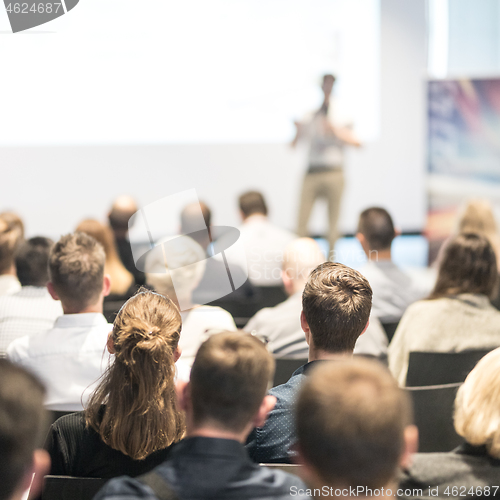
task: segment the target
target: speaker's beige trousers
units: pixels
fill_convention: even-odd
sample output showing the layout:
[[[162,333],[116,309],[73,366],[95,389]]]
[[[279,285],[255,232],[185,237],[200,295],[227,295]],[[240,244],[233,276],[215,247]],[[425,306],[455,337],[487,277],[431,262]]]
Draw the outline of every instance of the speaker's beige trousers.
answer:
[[[342,168],[319,172],[308,172],[305,177],[303,182],[300,205],[297,231],[299,236],[303,237],[309,235],[308,230],[308,223],[315,201],[319,198],[326,198],[328,206],[328,213],[329,225],[327,238],[330,246],[330,253],[333,251],[335,243],[338,237],[338,223],[340,212],[341,202],[344,186],[344,173]]]

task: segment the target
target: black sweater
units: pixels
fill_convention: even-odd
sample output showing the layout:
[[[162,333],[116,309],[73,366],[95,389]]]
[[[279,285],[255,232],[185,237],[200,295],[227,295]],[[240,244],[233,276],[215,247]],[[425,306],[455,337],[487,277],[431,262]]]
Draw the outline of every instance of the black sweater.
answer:
[[[51,426],[44,447],[49,452],[52,462],[50,475],[64,475],[80,477],[110,478],[122,475],[135,476],[148,472],[164,461],[169,453],[169,448],[155,452],[143,460],[135,460],[105,444],[97,432],[91,428],[87,428],[84,421],[83,412],[78,412],[60,418]]]

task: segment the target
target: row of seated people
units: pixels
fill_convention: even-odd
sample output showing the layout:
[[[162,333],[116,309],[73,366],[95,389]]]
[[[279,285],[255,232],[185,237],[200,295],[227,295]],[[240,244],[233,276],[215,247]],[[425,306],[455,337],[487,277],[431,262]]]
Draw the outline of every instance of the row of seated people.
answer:
[[[486,247],[483,240],[462,235],[447,243],[440,259],[439,279],[429,300],[418,301],[409,308],[389,349],[390,368],[404,386],[410,351],[459,351],[472,348],[492,348],[499,345],[496,324],[499,315],[490,305],[490,299],[497,291],[494,248]],[[23,286],[17,293],[0,298],[0,356],[16,337],[50,328],[62,311],[59,301],[51,299],[44,287],[49,278],[45,267],[52,242],[43,238],[34,238],[16,248],[15,242],[20,239],[22,224],[11,215],[11,219],[0,215],[0,221],[9,227],[1,233],[2,268],[8,268],[8,273],[1,277],[16,291],[20,280]],[[396,318],[422,293],[391,260],[391,245],[396,233],[390,216],[384,209],[372,208],[361,213],[358,237],[369,259],[367,264],[361,271],[369,280],[374,292],[372,315],[369,330],[356,344],[356,352],[383,358],[387,353],[387,341],[382,334],[379,317],[386,323]],[[154,268],[165,264],[161,251],[149,256],[147,262],[154,272],[147,273],[149,286],[182,302],[184,334],[181,340],[184,361],[191,364],[205,331],[234,330],[236,326],[230,314],[221,309],[207,306],[194,307],[199,283],[206,278],[206,248],[189,237],[180,237],[169,248],[169,272],[155,273]],[[308,238],[293,241],[285,248],[282,258],[282,280],[289,299],[272,308],[264,308],[243,329],[268,338],[270,351],[277,357],[307,358],[308,347],[300,324],[301,296],[307,276],[324,258],[316,243]],[[77,228],[101,242],[105,252],[104,272],[116,277],[112,270],[118,267],[112,239],[106,236],[105,227],[94,221],[86,221]],[[103,293],[104,299],[118,292],[113,277]],[[189,229],[191,207],[186,207],[181,217],[184,229]],[[130,287],[131,275],[124,281],[118,280],[121,289]],[[477,330],[473,336],[468,333]]]
[[[262,304],[274,305],[286,298],[282,289],[281,272],[281,262],[285,247],[296,238],[294,234],[271,223],[269,219],[266,201],[261,193],[252,191],[241,194],[237,203],[242,223],[236,230],[225,235],[226,226],[219,227],[212,224],[212,212],[204,202],[188,204],[181,212],[179,219],[180,234],[189,235],[201,245],[207,259],[205,271],[193,294],[195,301],[204,304],[212,302],[224,296],[222,304],[237,316],[249,317],[260,308]],[[115,201],[109,214],[109,221],[120,257],[127,270],[135,275],[137,285],[144,285],[146,279],[145,274],[138,269],[137,263],[133,256],[129,239],[129,222],[138,209],[133,199],[123,196]],[[218,246],[224,251],[237,240],[242,252],[233,252],[228,255],[231,273],[235,282],[240,282],[241,286],[228,295],[227,284],[220,282],[220,274],[227,274],[224,264],[221,260],[213,259],[213,241],[218,239]],[[97,234],[89,233],[95,238]]]
[[[233,314],[239,327],[263,306],[274,305],[286,299],[287,293],[283,289],[282,264],[287,246],[295,239],[293,234],[274,225],[269,221],[266,201],[261,193],[251,191],[240,196],[238,205],[243,223],[238,227],[239,241],[245,251],[229,253],[230,269],[235,282],[244,282],[244,268],[248,268],[248,280],[232,293],[227,294],[227,284],[218,284],[221,275],[226,274],[223,261],[212,258],[212,241],[218,237],[218,227],[212,226],[212,214],[206,203],[197,203],[186,206],[180,214],[180,234],[188,234],[200,244],[207,260],[203,276],[193,292],[193,299],[196,303],[220,305]],[[403,313],[410,304],[428,295],[432,287],[428,280],[417,280],[397,266],[391,259],[391,245],[397,233],[391,217],[386,210],[374,207],[364,211],[359,218],[357,237],[367,257],[367,262],[360,270],[369,280],[374,291],[373,313],[382,323],[390,340]],[[128,299],[146,280],[145,273],[139,270],[128,239],[129,219],[139,210],[134,200],[123,195],[114,202],[108,217],[109,227],[95,220],[84,220],[75,229],[89,234],[103,245],[106,255],[106,272],[111,278],[111,290],[105,301],[105,315],[111,322],[119,307],[119,302]],[[20,286],[12,262],[12,252],[22,235],[23,228],[22,221],[12,213],[0,214],[0,295],[19,291]],[[491,207],[486,201],[472,200],[466,207],[457,224],[459,232],[473,232],[487,235],[497,254],[500,249],[500,239]],[[219,250],[232,245],[232,241],[226,241],[223,235],[217,243]],[[331,249],[331,254],[327,260],[334,260],[335,252]],[[5,224],[11,225],[14,231],[6,231]],[[205,231],[199,231],[200,224],[207,226]],[[220,299],[211,300],[214,296]]]
[[[472,305],[473,309],[453,309],[451,314],[460,318],[460,314],[471,320],[470,326],[476,330],[470,330],[458,335],[458,340],[470,339],[473,343],[475,335],[470,335],[470,331],[489,331],[483,327],[494,325],[499,314],[489,305],[488,296],[492,294],[495,286],[497,273],[495,255],[493,248],[487,238],[473,234],[462,234],[450,241],[444,252],[436,286],[431,299],[415,304],[415,306],[422,304],[441,304],[440,299],[451,300],[453,304],[465,302],[466,307]],[[76,315],[95,314],[102,304],[103,297],[110,285],[104,276],[105,259],[102,250],[93,239],[79,233],[61,239],[51,252],[51,284],[49,288],[55,297],[66,298],[62,302],[65,315],[74,320]],[[265,453],[276,448],[279,458],[269,460],[285,461],[291,459],[293,452],[290,445],[294,440],[295,427],[291,421],[284,420],[273,428],[273,411],[271,415],[267,424],[253,432],[249,439],[248,448],[252,454],[253,441],[257,442],[256,448],[260,449],[259,440],[264,443]],[[278,401],[275,413],[291,416],[291,409],[299,387],[305,379],[304,374],[308,372],[307,366],[293,376],[288,385],[276,388]],[[308,323],[304,301],[308,283],[312,281],[313,272],[302,295],[304,314],[301,314],[302,326],[306,340],[309,332],[309,359],[313,361],[337,357],[351,351],[331,349],[321,353],[319,359],[311,349],[311,338],[314,346],[314,331],[321,332],[318,328],[311,330],[310,326],[321,311],[317,311]],[[319,324],[328,324],[334,329],[335,323],[343,318],[334,298],[334,290],[328,288],[322,292],[326,299],[330,298],[333,302],[327,301],[323,304],[330,316]],[[176,298],[176,302],[189,305],[191,298],[188,293],[180,293],[184,288],[172,285],[172,281],[177,281],[175,275],[168,279],[157,283],[157,289],[163,285],[166,294]],[[95,272],[99,278],[94,283],[94,294],[99,290],[98,302],[82,307],[81,298],[89,296],[89,281],[85,280],[92,277]],[[181,238],[179,246],[179,254],[183,255],[198,251],[190,238]],[[61,380],[68,375],[67,385],[71,385],[71,363],[67,360],[58,378],[60,392],[62,387]],[[355,277],[354,281],[363,277],[344,266],[331,264],[347,276]],[[272,445],[275,435],[283,432],[288,437],[285,444],[288,448],[283,455],[282,441],[276,440],[276,446]],[[450,319],[446,313],[450,311],[448,305],[443,314],[436,315],[443,320],[440,325],[441,331],[446,329]],[[499,345],[495,329],[488,337],[487,348]],[[82,288],[74,285],[80,282],[81,264],[85,262],[89,266],[85,271]],[[151,257],[152,270],[160,263],[165,267],[165,262],[153,253]],[[485,306],[471,304],[470,297],[461,297],[465,294],[483,300]],[[63,352],[65,347],[65,336],[58,339]],[[444,335],[444,341],[449,343],[453,337],[451,328],[449,336]],[[85,366],[86,359],[80,359],[76,366]],[[152,279],[157,279],[161,275],[151,272]],[[76,408],[59,408],[72,410],[81,408],[81,404]],[[102,374],[102,344],[100,369]],[[364,288],[370,288],[365,279]],[[398,329],[394,341],[402,330]],[[436,318],[432,317],[432,324],[436,323]],[[480,321],[487,317],[492,321]],[[325,268],[329,266],[322,264],[319,268]],[[173,270],[178,269],[177,265],[172,265]],[[477,312],[475,319],[471,311]],[[66,351],[64,357],[71,357]],[[342,327],[335,330],[341,333]],[[312,242],[302,241],[306,245]],[[356,346],[358,334],[354,340]],[[280,407],[280,398],[284,403]],[[99,254],[99,259],[92,259]],[[187,292],[193,288],[186,287]],[[16,341],[13,345],[22,344]],[[287,394],[283,398],[279,394]],[[70,288],[72,293],[66,293]],[[51,367],[47,366],[49,373]],[[361,321],[366,327],[366,322]],[[34,335],[29,340],[38,336]],[[70,327],[76,325],[65,325]]]
[[[89,234],[100,241],[98,232],[89,230],[89,226],[96,226],[88,221],[79,226],[78,238],[68,236],[59,242],[49,267],[48,264],[52,243],[48,238],[34,237],[22,243],[13,257],[13,268],[22,285],[21,291],[0,297],[0,355],[5,354],[7,348],[16,338],[50,329],[62,314],[63,310],[58,293],[48,292],[46,285],[49,280],[53,283],[62,270],[69,270],[71,265],[65,262],[80,262],[89,252],[97,267],[101,266],[102,252],[91,248],[85,236]],[[148,255],[147,263],[151,272],[146,274],[149,287],[174,298],[179,306],[182,302],[183,335],[181,341],[184,362],[191,364],[197,349],[206,331],[223,330],[235,330],[236,326],[230,314],[221,308],[207,305],[194,307],[197,284],[203,279],[206,262],[202,247],[190,237],[183,236],[174,240],[175,244],[168,248],[168,261],[169,273],[165,272],[162,245]],[[301,296],[307,277],[313,268],[323,262],[325,258],[314,240],[304,238],[292,242],[285,249],[282,275],[285,289],[290,296],[287,300],[274,308],[261,310],[245,328],[267,338],[271,350],[276,357],[292,357],[302,359],[307,357],[307,345],[300,324]],[[356,347],[356,352],[384,358],[387,351],[387,341],[377,318],[373,318],[367,335],[363,336]],[[82,282],[82,287],[102,287],[103,302],[113,291],[113,278],[104,283],[92,284]],[[60,278],[72,282],[75,295],[87,293],[76,290],[77,281],[82,278],[76,275]],[[67,307],[69,314],[86,311],[88,304]],[[110,277],[108,256],[104,242],[104,275]],[[96,302],[93,312],[102,313],[102,306]]]
[[[389,349],[389,361],[391,370],[403,386],[405,381],[410,351],[432,351],[445,352],[494,347],[499,345],[497,326],[499,314],[490,304],[490,299],[497,291],[496,253],[484,236],[462,234],[449,241],[443,253],[437,281],[430,300],[419,300],[407,309]],[[184,332],[181,342],[183,360],[190,364],[206,331],[223,330],[235,330],[236,326],[230,314],[218,307],[206,306],[194,307],[196,287],[204,275],[205,262],[203,248],[190,237],[180,237],[169,248],[169,265],[173,270],[169,273],[165,272],[163,254],[160,250],[148,256],[148,263],[152,272],[147,274],[150,287],[181,301]],[[38,237],[29,240],[18,247],[12,267],[22,285],[21,291],[0,298],[0,355],[5,353],[8,345],[18,337],[49,329],[63,312],[60,302],[51,298],[45,286],[49,279],[47,264],[52,241]],[[308,347],[300,323],[301,297],[308,274],[325,259],[315,241],[304,238],[290,243],[283,252],[282,279],[289,298],[276,306],[259,311],[245,326],[245,330],[266,338],[275,357],[307,358]],[[355,352],[383,358],[387,355],[387,341],[378,319],[382,315],[380,304],[385,303],[389,311],[389,289],[402,310],[408,305],[410,292],[406,297],[389,285],[398,281],[397,275],[402,276],[401,285],[405,276],[390,260],[390,253],[385,261],[379,256],[386,250],[377,250],[379,261],[369,261],[362,274],[369,277],[374,293],[371,322],[367,333],[358,342]],[[367,254],[374,252],[370,248],[377,247],[375,236],[380,240],[382,233],[366,229],[385,225],[360,223],[360,240],[366,235]],[[68,240],[66,253],[75,251],[73,258],[79,260],[77,245]],[[391,279],[369,271],[382,268],[390,269]],[[104,300],[112,291],[112,282],[107,282],[103,292]],[[387,235],[389,244],[395,231],[391,223]],[[108,276],[108,254],[105,255],[104,270]],[[83,224],[80,229],[88,229],[88,224]],[[98,304],[96,312],[103,312]],[[376,208],[366,212],[372,215]]]
[[[20,275],[27,280],[24,289],[40,291],[40,297],[19,297],[15,295],[1,298],[7,311],[12,310],[11,304],[17,301],[23,321],[12,317],[17,336],[26,326],[42,310],[47,312],[46,330],[22,336],[9,343],[7,353],[9,357],[32,367],[42,373],[48,388],[47,405],[50,410],[65,411],[82,409],[81,388],[86,388],[84,402],[104,368],[103,351],[103,339],[112,328],[101,314],[103,301],[111,286],[109,278],[105,273],[105,254],[97,241],[84,233],[77,232],[63,237],[52,247],[47,239],[35,238],[24,243],[17,259]],[[149,283],[159,292],[171,297],[181,310],[183,329],[179,344],[183,354],[177,366],[179,378],[186,379],[195,354],[204,337],[214,331],[237,330],[230,315],[222,309],[209,306],[192,307],[192,286],[199,278],[203,263],[200,246],[189,237],[181,237],[170,251],[168,265],[172,268],[168,274],[160,246],[149,255],[148,263],[151,272],[147,274]],[[303,274],[295,276],[302,288],[310,271],[324,260],[313,240],[303,239],[294,243],[289,253],[295,260],[290,260],[289,273],[298,272],[294,265],[299,261]],[[356,352],[363,354],[380,352],[384,341],[384,336],[375,319],[357,345]],[[304,344],[302,357],[307,357],[307,343],[297,338],[293,341]],[[49,304],[57,304],[59,309],[54,309],[49,313]],[[57,385],[62,378],[68,381],[62,388]],[[41,285],[49,279],[46,292]],[[58,357],[63,358],[59,364],[52,361]],[[271,346],[280,339],[271,338]],[[49,326],[56,316],[55,323]]]
[[[301,465],[297,476],[253,463],[242,446],[253,427],[262,425],[277,399],[266,392],[275,364],[264,344],[252,335],[224,332],[212,336],[201,345],[194,362],[190,382],[174,384],[174,363],[177,356],[181,320],[177,309],[169,299],[150,291],[143,291],[129,301],[119,315],[107,347],[116,357],[84,412],[64,416],[52,425],[44,450],[36,449],[43,422],[44,387],[34,375],[6,360],[0,360],[0,442],[1,500],[18,500],[32,481],[30,498],[37,498],[42,488],[43,478],[49,471],[61,474],[82,470],[98,472],[100,477],[113,477],[97,495],[95,499],[234,498],[249,499],[332,496],[351,497],[448,498],[462,492],[461,497],[497,496],[500,456],[499,404],[500,390],[500,348],[485,356],[469,375],[457,394],[455,418],[456,431],[466,439],[461,447],[449,453],[417,454],[418,431],[412,424],[411,400],[381,363],[358,358],[354,360],[345,355],[315,364],[296,392],[296,402],[291,410],[295,424],[295,461]],[[363,293],[354,302],[366,302],[367,293]],[[334,269],[328,266],[329,280]]]
[[[272,306],[284,301],[294,291],[286,288],[286,278],[282,269],[287,249],[296,238],[293,234],[273,225],[267,217],[267,205],[261,193],[249,192],[242,195],[239,200],[239,207],[243,223],[238,227],[239,243],[245,251],[228,253],[227,257],[233,281],[243,283],[234,292],[227,294],[227,275],[225,262],[212,256],[213,247],[212,242],[217,236],[217,227],[212,227],[210,210],[203,202],[185,206],[180,215],[180,234],[189,234],[202,248],[206,260],[203,274],[193,290],[192,298],[195,303],[218,305],[229,311],[235,318],[237,326],[243,327],[250,317],[263,307]],[[395,324],[409,304],[427,293],[413,283],[409,276],[396,266],[390,258],[390,246],[396,233],[389,214],[382,209],[373,208],[365,211],[360,218],[358,237],[369,259],[362,271],[369,279],[374,289],[374,315],[385,324]],[[138,209],[134,201],[128,197],[118,197],[109,214],[109,227],[91,219],[82,221],[75,230],[91,235],[104,247],[106,258],[105,271],[111,278],[111,287],[104,303],[104,313],[108,321],[112,321],[121,304],[146,282],[146,274],[138,269],[128,239],[128,223],[130,218]],[[22,236],[22,222],[12,214],[2,214],[10,217],[11,232],[0,226],[0,295],[19,291],[20,283],[16,277],[16,268],[13,264],[13,253]],[[277,357],[297,357],[301,354],[285,349],[275,353]],[[301,329],[295,313],[294,331],[283,330],[282,334],[288,334],[292,336]],[[222,236],[216,243],[222,249],[232,245]],[[0,317],[0,352],[5,351],[1,328],[5,320]],[[195,231],[200,225],[200,218],[206,226],[206,231]],[[244,267],[248,270],[248,280],[245,281]],[[43,320],[39,330],[46,326]]]

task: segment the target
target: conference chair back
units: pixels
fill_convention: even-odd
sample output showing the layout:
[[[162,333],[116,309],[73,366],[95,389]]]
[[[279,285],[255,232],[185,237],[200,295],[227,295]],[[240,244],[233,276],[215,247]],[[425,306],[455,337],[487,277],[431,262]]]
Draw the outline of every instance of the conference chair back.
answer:
[[[286,383],[294,372],[309,361],[306,359],[293,359],[279,358],[275,360],[276,364],[274,379],[273,383],[273,387]]]
[[[410,352],[409,359],[409,364],[406,381],[406,387],[415,387],[448,384],[463,382],[469,373],[474,367],[478,361],[494,348],[487,349],[469,350],[458,352]]]
[[[53,476],[49,475],[44,477],[44,486],[42,496],[42,500],[92,500],[97,493],[109,479],[91,478],[86,478],[66,476]]]
[[[399,321],[395,322],[385,322],[387,323],[382,322],[382,326],[386,334],[389,343],[390,343],[392,339],[399,324]]]
[[[420,387],[406,387],[412,399],[414,408],[414,419],[419,432],[419,452],[447,452],[452,450],[462,443],[463,439],[455,433],[453,422],[453,411],[456,394],[461,383],[439,385]]]

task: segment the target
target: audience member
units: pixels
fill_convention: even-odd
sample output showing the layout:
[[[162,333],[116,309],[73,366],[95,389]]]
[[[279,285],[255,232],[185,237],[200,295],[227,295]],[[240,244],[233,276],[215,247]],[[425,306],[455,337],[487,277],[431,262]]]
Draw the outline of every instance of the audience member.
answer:
[[[500,237],[497,225],[491,204],[487,200],[475,199],[469,201],[460,217],[458,224],[458,233],[474,233],[483,235],[487,237],[495,251],[498,262],[500,255]]]
[[[6,211],[1,213],[0,214],[0,218],[4,221],[9,225],[17,229],[21,235],[21,239],[24,239],[25,235],[25,229],[23,221],[15,212]]]
[[[141,291],[126,302],[115,319],[113,330],[108,339],[108,349],[114,360],[91,397],[84,412],[73,413],[57,420],[51,427],[45,446],[52,458],[51,475],[109,478],[125,474],[133,476],[149,471],[166,459],[170,445],[182,438],[185,430],[184,417],[176,403],[174,382],[175,364],[180,355],[178,344],[181,328],[181,318],[177,308],[169,299],[150,291]]]
[[[25,498],[25,493],[30,487],[33,495],[38,494],[41,489],[43,477],[49,470],[50,460],[46,452],[37,448],[41,440],[45,422],[45,414],[43,406],[44,389],[41,383],[30,373],[4,359],[0,359],[0,427],[0,500],[20,500]],[[32,481],[34,472],[37,477]]]
[[[309,348],[309,362],[294,372],[289,381],[272,389],[269,394],[277,398],[276,406],[270,413],[265,426],[254,429],[247,440],[247,448],[254,461],[263,463],[290,462],[295,453],[292,447],[296,441],[296,435],[292,408],[296,400],[299,388],[312,367],[324,360],[340,360],[351,357],[358,338],[368,327],[372,298],[372,291],[368,282],[359,272],[339,263],[325,262],[316,268],[309,277],[302,295],[302,304],[303,310],[300,317],[302,326]]]
[[[399,388],[389,372],[378,363],[365,360],[354,360],[341,363],[323,364],[314,369],[301,388],[296,411],[299,459],[303,464],[302,474],[309,486],[311,496],[378,498],[396,498],[398,471],[409,465],[418,443],[418,430],[411,424],[412,414],[410,397]]]
[[[125,195],[120,195],[113,203],[108,216],[109,223],[114,235],[116,246],[121,260],[126,269],[134,276],[137,285],[143,285],[145,282],[145,274],[136,267],[129,238],[129,219],[138,211],[138,207],[135,201],[131,196]]]
[[[116,247],[112,230],[96,220],[90,219],[86,219],[79,224],[75,231],[86,233],[92,237],[103,246],[106,257],[104,273],[110,275],[111,284],[110,293],[104,300],[117,300],[126,299],[133,295],[136,290],[134,277],[124,266],[118,254]]]
[[[203,276],[206,261],[204,252],[201,246],[188,236],[180,236],[170,239],[161,241],[149,254],[146,260],[146,268],[147,284],[160,293],[170,298],[180,308],[183,328],[179,345],[182,351],[181,360],[189,365],[193,363],[197,351],[205,336],[215,331],[230,330],[236,330],[233,318],[228,312],[219,307],[195,304],[192,300],[192,295]]]
[[[434,289],[429,298],[412,304],[405,313],[389,346],[389,367],[401,386],[405,386],[410,351],[452,352],[473,349],[493,348],[500,345],[500,313],[490,304],[489,297],[494,293],[498,277],[495,253],[487,237],[470,233],[459,235],[449,241],[445,250]]]
[[[15,264],[15,254],[24,237],[24,227],[21,220],[13,214],[8,212],[0,215],[0,295],[7,295],[16,293],[22,288],[17,278]]]
[[[487,237],[495,251],[497,262],[497,268],[500,261],[500,236],[491,204],[487,200],[475,199],[468,202],[458,221],[458,233],[472,233],[481,234]],[[495,290],[491,297],[491,302],[496,308],[500,310],[500,279]],[[442,258],[446,245],[446,241],[442,246],[438,259]]]
[[[47,391],[45,404],[48,409],[62,411],[79,411],[86,402],[107,365],[107,359],[104,354],[108,335],[112,328],[102,314],[103,298],[109,293],[110,285],[109,277],[104,274],[105,254],[102,246],[91,237],[83,233],[74,233],[62,237],[51,250],[49,258],[49,277],[48,290],[54,300],[60,300],[64,314],[57,319],[53,327],[47,331],[15,339],[7,349],[7,355],[13,361],[33,371],[45,384]]]
[[[207,304],[217,299],[224,297],[226,301],[242,302],[253,298],[255,294],[255,289],[246,277],[242,268],[233,264],[230,269],[225,263],[212,254],[212,247],[213,229],[211,225],[211,211],[204,202],[189,204],[181,211],[181,233],[189,236],[197,242],[205,252],[206,258],[206,264],[203,276],[193,293],[193,301],[200,304]],[[231,286],[228,275],[230,272],[233,283],[243,283],[243,285],[231,292]],[[200,215],[201,215],[207,229],[200,229]]]
[[[300,314],[302,310],[302,293],[310,273],[320,264],[326,260],[318,245],[312,238],[300,238],[289,244],[285,249],[282,267],[282,279],[285,291],[289,296],[287,300],[275,306],[262,309],[248,322],[244,329],[267,339],[268,343],[268,348],[275,358],[307,358],[308,352],[308,346],[300,322]]]
[[[0,297],[0,356],[4,356],[8,345],[14,340],[25,335],[30,335],[50,328],[56,319],[63,314],[60,302],[52,299],[46,287],[49,280],[48,271],[48,265],[49,253],[53,243],[50,239],[41,237],[34,237],[22,243],[16,254],[15,261],[17,275],[22,287],[20,291],[13,294]]]
[[[268,340],[268,348],[273,354],[275,358],[307,358],[309,349],[304,332],[301,327],[300,316],[302,309],[302,293],[310,273],[321,263],[326,260],[318,245],[313,239],[301,238],[288,245],[285,251],[282,273],[284,286],[289,298],[284,302],[274,307],[261,309],[248,323],[244,328],[245,331],[254,333]],[[359,338],[354,350],[354,354],[361,354],[370,355],[386,359],[387,355],[387,339],[378,319],[372,317],[368,328],[364,335]]]
[[[243,223],[239,228],[240,234],[240,241],[245,250],[246,260],[236,262],[243,267],[247,266],[249,279],[256,287],[282,286],[281,269],[284,251],[287,245],[297,238],[294,234],[271,223],[268,218],[268,208],[263,196],[260,192],[250,191],[239,196],[239,205],[240,213]]]
[[[401,489],[420,489],[429,496],[429,485],[436,495],[441,498],[459,497],[472,498],[476,496],[499,497],[500,453],[500,349],[496,349],[482,358],[459,389],[455,402],[454,424],[456,432],[466,440],[460,447],[447,453],[428,453],[414,455],[411,465],[402,477]]]
[[[253,336],[226,332],[212,336],[200,347],[191,371],[191,381],[180,390],[181,404],[186,413],[187,437],[175,446],[164,463],[155,469],[152,482],[151,476],[135,479],[125,477],[111,480],[97,496],[96,500],[127,498],[133,499],[146,498],[153,500],[160,498],[181,498],[288,499],[292,488],[304,489],[305,485],[296,477],[277,470],[271,470],[252,463],[246,454],[242,445],[251,429],[256,425],[262,425],[268,412],[274,403],[274,398],[266,394],[274,369],[273,360],[263,344]],[[151,495],[151,488],[157,495]]]
[[[426,292],[419,287],[410,276],[397,266],[392,260],[391,246],[396,234],[391,216],[385,209],[375,207],[367,209],[362,212],[359,219],[357,237],[369,261],[360,271],[368,280],[373,290],[373,300],[372,313],[383,323],[397,323],[409,305],[425,296]]]

